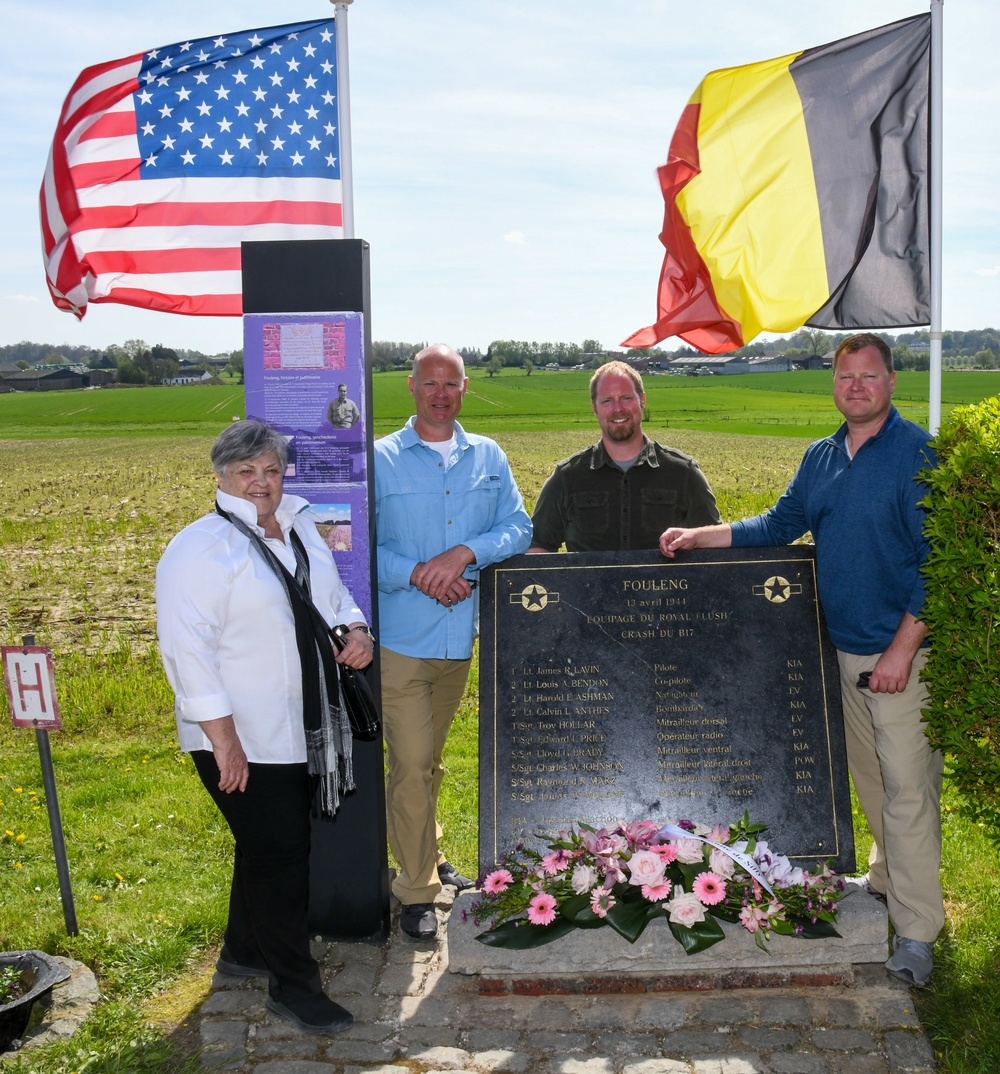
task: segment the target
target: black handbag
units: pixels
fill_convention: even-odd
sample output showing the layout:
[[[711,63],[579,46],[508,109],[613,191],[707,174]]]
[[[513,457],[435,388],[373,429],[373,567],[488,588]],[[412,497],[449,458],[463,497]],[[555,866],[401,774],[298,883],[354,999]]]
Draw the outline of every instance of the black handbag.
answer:
[[[363,741],[373,741],[378,738],[381,732],[381,722],[379,709],[369,682],[362,672],[343,664],[338,664],[341,694],[347,711],[354,738]],[[345,625],[341,624],[330,628],[330,635],[338,653],[344,649],[349,628]]]

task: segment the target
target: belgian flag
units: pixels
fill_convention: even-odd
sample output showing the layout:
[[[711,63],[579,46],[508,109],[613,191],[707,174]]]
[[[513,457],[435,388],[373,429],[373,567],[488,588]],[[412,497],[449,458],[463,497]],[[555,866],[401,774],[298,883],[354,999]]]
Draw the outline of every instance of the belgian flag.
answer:
[[[686,106],[671,142],[668,162],[657,170],[666,205],[661,241],[667,250],[659,281],[657,322],[625,339],[624,346],[648,347],[673,334],[705,353],[720,353],[743,346],[761,331],[788,332],[805,324],[830,330],[929,324],[929,132],[930,14],[923,14],[807,51],[708,74]]]

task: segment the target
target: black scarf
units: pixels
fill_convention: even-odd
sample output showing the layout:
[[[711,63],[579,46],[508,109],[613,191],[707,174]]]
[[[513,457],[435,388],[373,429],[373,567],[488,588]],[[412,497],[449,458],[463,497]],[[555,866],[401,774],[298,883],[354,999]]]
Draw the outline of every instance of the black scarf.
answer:
[[[338,670],[327,623],[311,600],[308,557],[300,537],[292,528],[289,535],[297,566],[295,576],[291,574],[255,529],[217,504],[216,511],[245,535],[281,583],[292,609],[302,680],[303,718],[309,773],[315,784],[314,811],[331,818],[340,806],[341,793],[354,790],[352,755],[353,740],[348,715],[340,694]]]

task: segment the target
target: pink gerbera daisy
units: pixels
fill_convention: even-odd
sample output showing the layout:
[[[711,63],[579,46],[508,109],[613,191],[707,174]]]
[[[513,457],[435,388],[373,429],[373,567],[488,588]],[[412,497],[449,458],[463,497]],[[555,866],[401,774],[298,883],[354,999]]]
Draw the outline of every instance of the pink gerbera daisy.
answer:
[[[483,890],[488,894],[493,895],[503,893],[513,881],[512,873],[505,869],[499,869],[486,876],[482,885]]]
[[[672,843],[665,843],[653,846],[650,849],[658,854],[664,865],[668,865],[675,861],[677,857],[677,847]]]
[[[551,894],[544,892],[540,892],[533,897],[529,903],[527,911],[527,915],[530,922],[537,925],[549,925],[555,920],[557,903],[555,898]]]
[[[660,901],[668,897],[672,888],[672,883],[668,878],[664,878],[661,882],[655,885],[642,885],[641,890],[642,895],[649,901]]]
[[[606,917],[608,912],[616,903],[615,897],[608,891],[601,889],[597,889],[591,894],[590,905],[592,910],[597,916],[602,918]]]
[[[726,884],[719,876],[712,872],[701,872],[692,883],[692,891],[704,905],[715,905],[723,901],[726,895]]]
[[[555,875],[564,870],[572,860],[572,856],[566,849],[559,849],[546,855],[542,858],[541,865],[544,872],[549,875]]]

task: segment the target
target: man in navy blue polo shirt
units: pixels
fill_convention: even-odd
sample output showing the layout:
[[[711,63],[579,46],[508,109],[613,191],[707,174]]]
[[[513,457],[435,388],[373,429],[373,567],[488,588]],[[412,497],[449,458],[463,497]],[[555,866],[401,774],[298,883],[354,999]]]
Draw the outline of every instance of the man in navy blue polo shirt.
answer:
[[[816,546],[819,595],[831,637],[838,650],[849,768],[875,840],[867,879],[870,890],[885,897],[895,934],[887,971],[913,985],[926,985],[933,968],[933,945],[945,920],[939,874],[941,847],[940,795],[943,760],[927,741],[921,716],[929,695],[919,676],[927,658],[926,626],[919,618],[925,594],[920,568],[928,553],[918,473],[936,462],[927,431],[902,417],[891,403],[895,382],[891,351],[880,337],[864,332],[842,341],[833,362],[834,402],[846,420],[834,435],[811,444],[785,493],[768,512],[739,522],[695,529],[667,529],[659,541],[665,556],[689,548],[784,545],[811,531]]]

